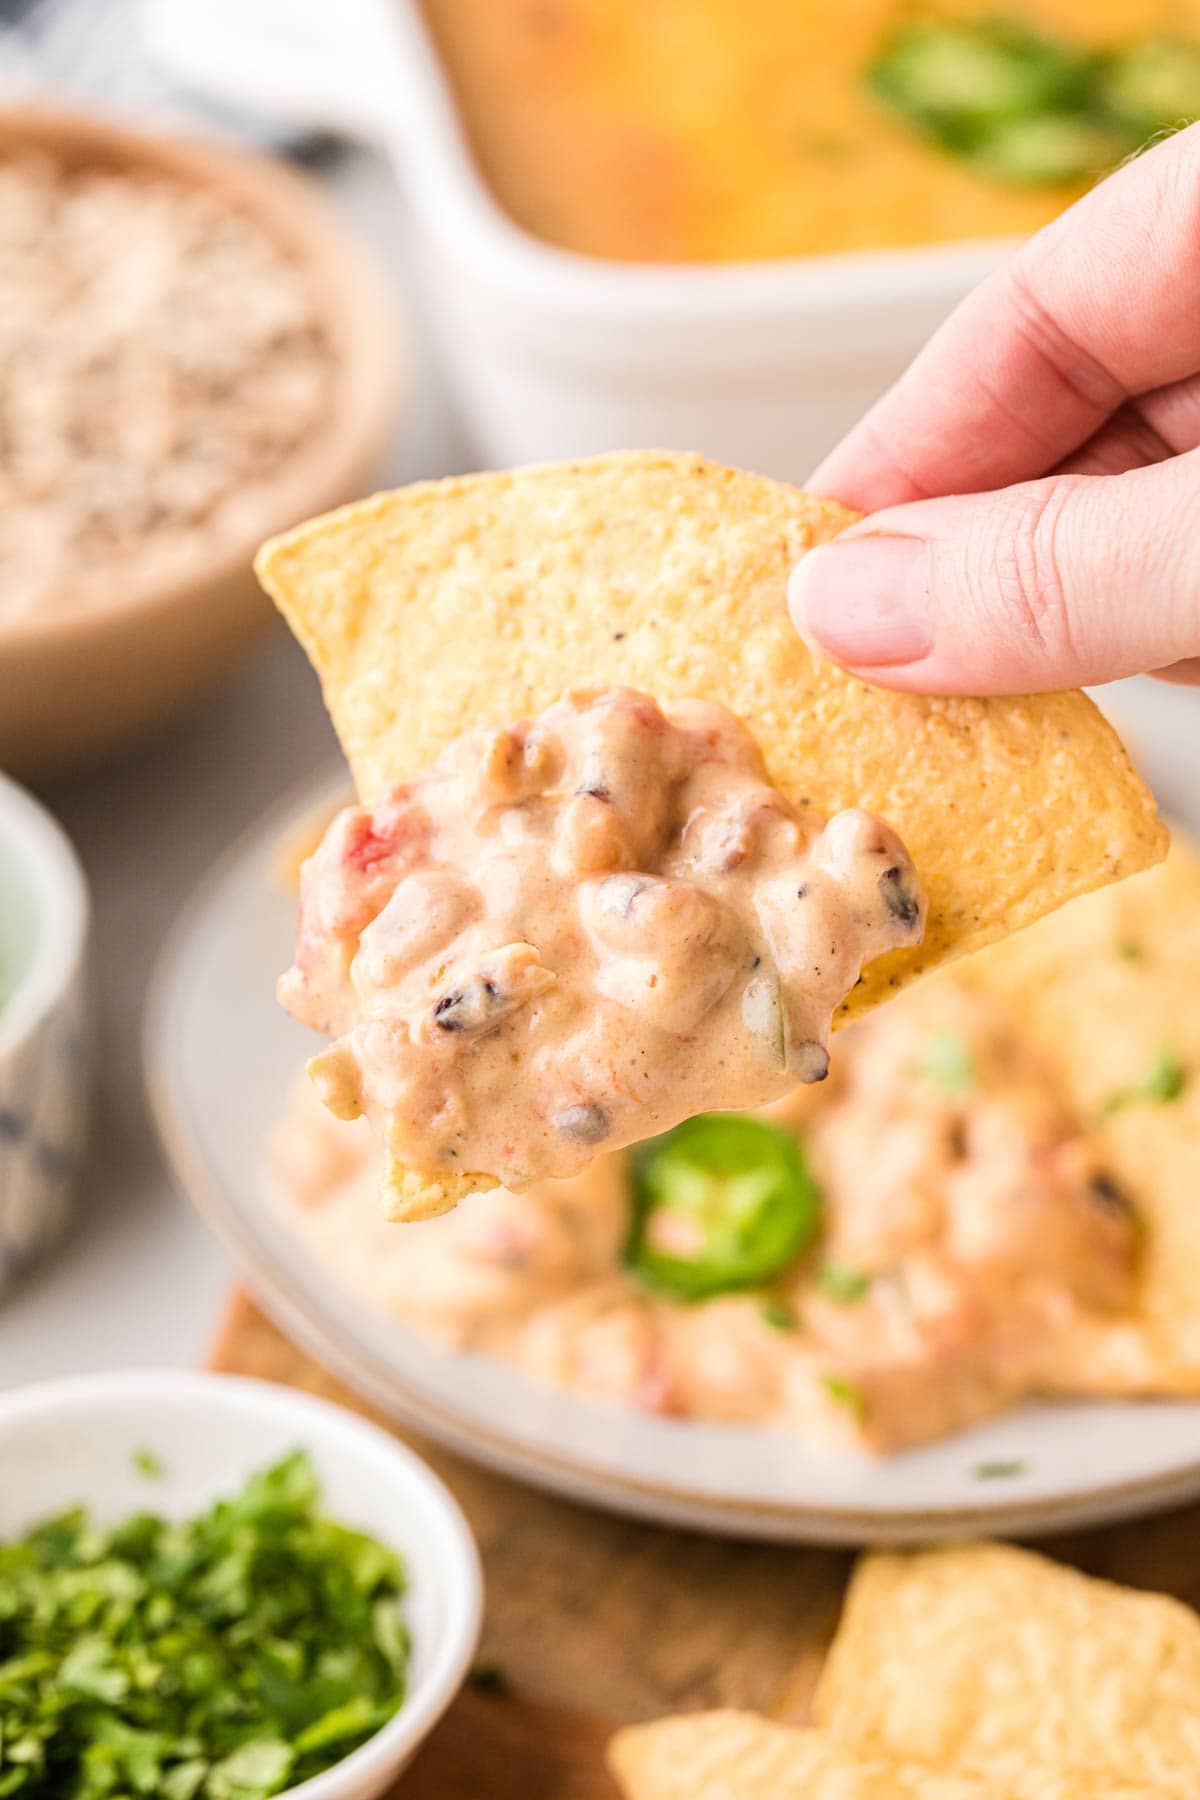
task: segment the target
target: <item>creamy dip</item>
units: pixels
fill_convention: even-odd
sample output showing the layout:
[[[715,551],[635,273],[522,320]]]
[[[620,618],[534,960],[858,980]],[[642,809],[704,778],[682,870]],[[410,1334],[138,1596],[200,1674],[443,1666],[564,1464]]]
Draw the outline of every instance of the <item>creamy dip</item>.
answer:
[[[1138,1386],[1136,1337],[1129,1331],[1137,1271],[1138,1219],[1049,1070],[1001,1003],[945,975],[845,1032],[836,1071],[823,1088],[802,1090],[766,1115],[798,1138],[822,1195],[821,1230],[805,1252],[763,1286],[685,1304],[651,1290],[626,1263],[631,1219],[630,1158],[605,1155],[573,1178],[471,1196],[451,1218],[396,1231],[373,1205],[379,1155],[369,1136],[324,1114],[306,1087],[278,1138],[274,1166],[283,1197],[320,1261],[365,1298],[448,1345],[508,1357],[535,1377],[654,1414],[786,1426],[819,1443],[887,1450],[938,1437],[1038,1391],[1068,1391],[1095,1355],[1121,1358],[1128,1387]]]
[[[600,1152],[641,1140],[705,1109],[759,1105],[827,1074],[830,1018],[872,957],[921,941],[926,905],[905,848],[885,823],[857,809],[826,818],[771,787],[754,739],[733,716],[711,703],[679,702],[664,708],[630,689],[572,692],[533,721],[473,733],[452,744],[426,776],[389,792],[374,808],[352,807],[337,815],[303,872],[296,963],[280,984],[282,1002],[300,1020],[335,1039],[308,1067],[323,1101],[339,1118],[372,1117],[394,1162],[432,1175],[487,1176],[513,1190],[579,1171]]]

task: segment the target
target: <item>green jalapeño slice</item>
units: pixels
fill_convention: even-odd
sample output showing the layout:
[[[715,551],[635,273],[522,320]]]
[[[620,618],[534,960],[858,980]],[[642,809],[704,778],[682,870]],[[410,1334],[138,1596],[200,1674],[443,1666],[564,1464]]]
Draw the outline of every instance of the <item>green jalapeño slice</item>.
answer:
[[[808,1249],[818,1235],[822,1199],[794,1135],[757,1117],[738,1113],[706,1113],[637,1148],[629,1162],[633,1216],[624,1250],[624,1264],[650,1288],[674,1300],[699,1300],[725,1292],[755,1287],[771,1279]]]

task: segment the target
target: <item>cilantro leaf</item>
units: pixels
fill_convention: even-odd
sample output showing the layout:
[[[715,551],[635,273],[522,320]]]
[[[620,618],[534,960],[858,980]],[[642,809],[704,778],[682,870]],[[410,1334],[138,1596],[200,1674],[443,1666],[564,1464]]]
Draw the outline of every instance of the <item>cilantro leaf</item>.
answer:
[[[851,1414],[858,1425],[864,1424],[867,1416],[866,1397],[859,1386],[847,1378],[833,1373],[827,1373],[821,1376],[821,1385],[828,1396]]]
[[[276,1793],[285,1785],[294,1759],[293,1748],[283,1741],[267,1738],[256,1738],[243,1743],[214,1766],[207,1776],[205,1792],[213,1800],[253,1800]]]
[[[775,1297],[764,1300],[761,1307],[761,1316],[764,1322],[773,1329],[788,1332],[796,1330],[798,1325],[798,1318],[794,1307],[788,1302],[780,1298]]]
[[[872,1279],[870,1274],[847,1264],[826,1260],[820,1267],[817,1278],[818,1286],[824,1296],[839,1305],[853,1305],[864,1299],[870,1291]]]
[[[1171,1103],[1180,1097],[1187,1082],[1187,1072],[1180,1060],[1167,1048],[1163,1047],[1158,1052],[1154,1062],[1144,1078],[1122,1089],[1115,1090],[1102,1102],[1101,1116],[1108,1117],[1139,1101],[1162,1104]]]
[[[972,1091],[978,1085],[978,1073],[967,1041],[960,1032],[947,1028],[940,1028],[931,1034],[923,1054],[911,1067],[911,1072],[935,1082],[950,1096],[962,1096]]]
[[[494,1662],[481,1662],[472,1667],[467,1676],[468,1685],[477,1692],[499,1695],[506,1695],[511,1691],[509,1679],[502,1665]]]
[[[1009,1479],[1017,1477],[1027,1472],[1028,1464],[1023,1458],[985,1460],[975,1465],[972,1471],[974,1478],[978,1480]]]

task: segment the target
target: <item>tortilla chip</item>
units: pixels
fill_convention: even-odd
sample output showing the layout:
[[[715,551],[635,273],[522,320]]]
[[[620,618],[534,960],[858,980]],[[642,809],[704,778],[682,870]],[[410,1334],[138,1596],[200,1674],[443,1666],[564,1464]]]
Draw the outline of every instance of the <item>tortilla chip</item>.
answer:
[[[1089,1125],[1120,1188],[1128,1194],[1144,1224],[1138,1316],[1124,1323],[1083,1322],[1063,1344],[1056,1392],[1118,1394],[1193,1392],[1200,1386],[1200,924],[1200,851],[1178,834],[1166,863],[1117,887],[1095,893],[955,969],[952,979],[992,990],[1020,1019],[1024,1035],[1041,1053],[1079,1117]],[[1135,1094],[1156,1073],[1173,1073],[1182,1086],[1171,1098]]]
[[[498,1185],[495,1176],[477,1172],[436,1173],[413,1170],[390,1150],[385,1154],[381,1190],[382,1203],[386,1218],[395,1223],[413,1223],[443,1215],[473,1193],[490,1191]]]
[[[1151,799],[1107,721],[1078,693],[984,700],[921,697],[869,688],[809,653],[789,622],[785,601],[786,576],[801,553],[843,529],[856,516],[828,501],[688,455],[646,452],[419,485],[341,509],[266,544],[257,571],[318,669],[329,709],[365,801],[425,769],[452,739],[477,725],[509,723],[541,710],[577,684],[625,683],[661,699],[715,699],[741,717],[758,738],[772,779],[792,799],[830,812],[854,804],[879,813],[901,832],[930,900],[924,945],[876,959],[838,1013],[842,1024],[917,975],[1040,917],[1078,894],[1148,866],[1165,854],[1166,836]],[[409,1171],[397,1168],[392,1205],[408,1208]]]
[[[789,569],[804,550],[835,535],[856,516],[832,502],[686,455],[645,452],[418,485],[343,508],[269,542],[257,558],[258,574],[316,665],[331,715],[365,800],[425,769],[452,738],[482,723],[506,724],[542,709],[572,686],[623,682],[663,699],[690,697],[720,701],[743,719],[757,736],[773,779],[790,797],[830,812],[852,804],[880,812],[903,836],[931,899],[925,945],[878,960],[845,1010],[859,1012],[910,976],[1031,922],[1076,895],[1155,863],[1165,852],[1167,834],[1110,724],[1078,693],[984,700],[911,696],[870,688],[811,656],[789,622],[784,593]]]
[[[1095,1580],[1030,1552],[981,1543],[914,1554],[875,1554],[861,1562],[851,1584],[841,1625],[818,1690],[814,1709],[818,1724],[863,1755],[913,1760],[1006,1785],[1019,1800],[1034,1800],[1030,1769],[1059,1769],[1113,1782],[1163,1797],[1193,1800],[1200,1791],[1200,1617],[1176,1600]]]
[[[868,1762],[817,1732],[784,1727],[749,1713],[719,1711],[626,1728],[609,1745],[609,1764],[631,1800],[811,1800],[988,1800],[987,1792],[976,1783],[923,1770],[903,1771],[893,1763]]]
[[[718,1711],[629,1728],[617,1734],[609,1748],[609,1764],[630,1800],[1010,1800],[1006,1789],[994,1785],[891,1760],[865,1759],[817,1731],[785,1727],[747,1713]],[[1030,1779],[1023,1793],[1031,1800],[1118,1800],[1118,1790],[1070,1776],[1052,1773]],[[1120,1800],[1149,1799],[1149,1790],[1120,1788]]]

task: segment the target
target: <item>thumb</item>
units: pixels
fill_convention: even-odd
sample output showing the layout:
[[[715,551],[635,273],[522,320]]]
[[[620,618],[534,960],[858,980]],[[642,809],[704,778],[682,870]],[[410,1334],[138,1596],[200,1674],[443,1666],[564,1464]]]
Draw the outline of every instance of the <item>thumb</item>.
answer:
[[[877,513],[803,559],[788,585],[792,616],[805,639],[854,673],[888,687],[931,693],[1016,693],[1098,683],[1200,657],[1200,450],[1148,467],[1109,477],[1062,475],[985,494],[919,501]]]

